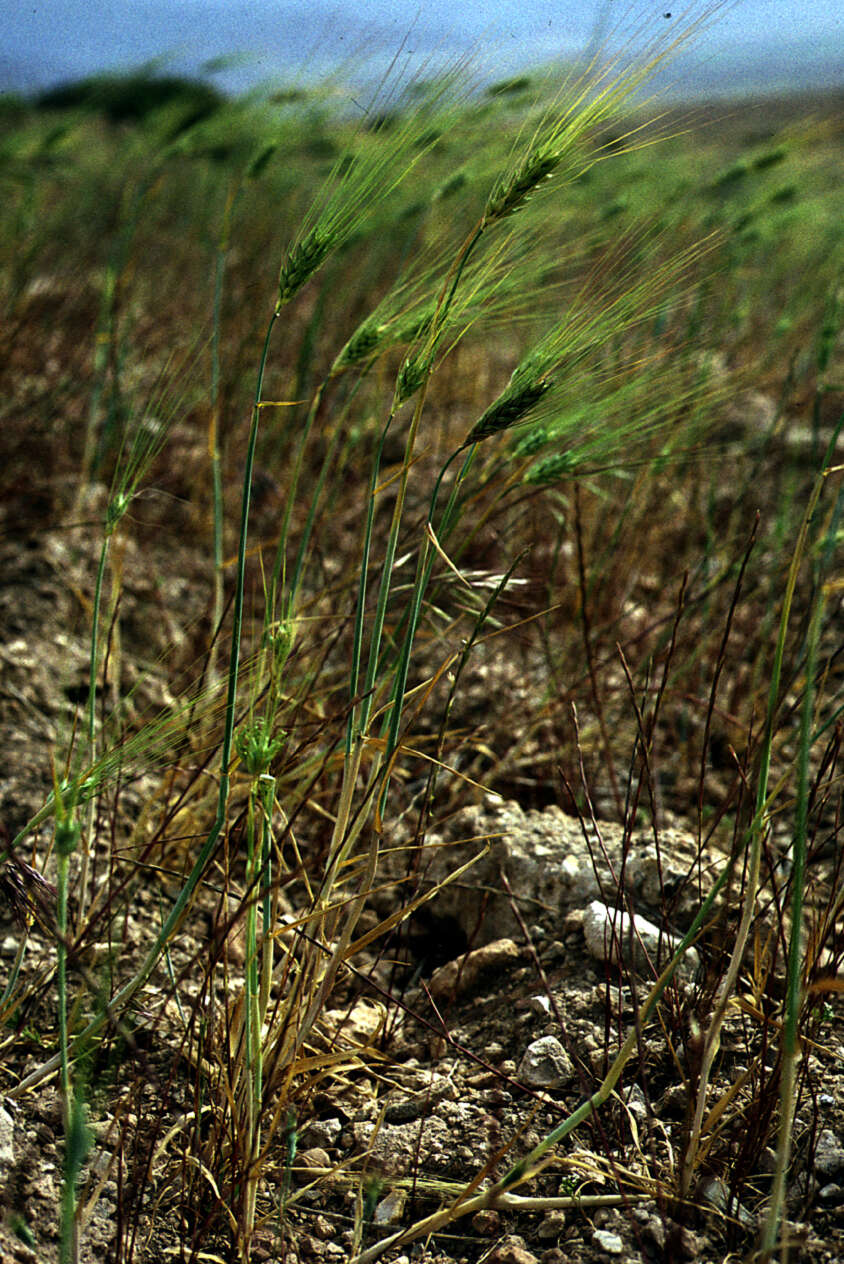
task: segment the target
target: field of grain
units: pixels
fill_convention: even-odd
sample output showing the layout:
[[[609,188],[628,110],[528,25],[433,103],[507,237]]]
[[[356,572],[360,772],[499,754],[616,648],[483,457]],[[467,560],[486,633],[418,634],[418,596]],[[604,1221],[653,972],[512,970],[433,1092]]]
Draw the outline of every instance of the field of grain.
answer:
[[[143,75],[93,81],[31,101],[0,98],[0,535],[2,1044],[3,1258],[26,1260],[539,1261],[700,1258],[841,1258],[844,1172],[842,780],[841,100],[828,98],[661,105],[642,98],[655,49],[642,59],[478,86],[466,74],[387,80],[369,100],[337,86],[226,101],[205,87]],[[616,932],[603,960],[582,946],[587,910],[562,904],[497,847],[531,848],[527,826],[571,832],[566,854],[593,869]],[[562,1049],[568,1069],[542,1081],[524,1055],[528,1031]],[[632,872],[646,850],[656,873],[648,905]],[[657,924],[658,947],[643,946],[639,912]]]

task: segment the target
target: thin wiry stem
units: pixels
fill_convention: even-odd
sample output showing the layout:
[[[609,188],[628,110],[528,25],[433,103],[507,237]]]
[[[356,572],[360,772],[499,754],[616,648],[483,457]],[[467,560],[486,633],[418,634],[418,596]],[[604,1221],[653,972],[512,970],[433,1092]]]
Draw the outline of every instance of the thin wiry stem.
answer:
[[[804,688],[797,762],[797,797],[795,827],[792,844],[791,901],[791,923],[788,953],[786,991],[782,1037],[782,1063],[780,1089],[780,1120],[776,1162],[770,1200],[761,1239],[762,1259],[767,1259],[775,1248],[784,1208],[796,1097],[797,1072],[799,1064],[799,1022],[804,999],[804,945],[803,906],[805,890],[809,789],[809,763],[812,740],[813,714],[818,647],[825,600],[822,592],[815,601],[808,630]],[[783,1260],[787,1259],[787,1249],[783,1244]]]
[[[227,692],[220,762],[220,777],[215,820],[180,891],[160,931],[136,973],[116,994],[107,1008],[90,1021],[73,1043],[73,1049],[86,1046],[103,1029],[114,1014],[119,1015],[150,977],[165,945],[178,927],[216,847],[225,822],[230,784],[230,772],[235,722],[244,600],[248,523],[255,449],[257,441],[263,382],[272,334],[280,309],[276,307],[268,324],[260,360],[252,418],[246,453],[241,509],[241,518]],[[21,1093],[41,1081],[60,1064],[54,1057],[26,1076],[14,1091]]]
[[[825,479],[825,470],[816,481],[792,557],[782,607],[779,630],[772,666],[765,728],[757,776],[755,812],[746,836],[747,866],[741,918],[727,971],[719,987],[718,996],[705,1038],[698,1083],[695,1111],[681,1174],[681,1194],[687,1196],[692,1186],[703,1130],[707,1090],[713,1064],[720,1046],[720,1035],[741,967],[756,906],[764,836],[768,828],[768,787],[776,718],[780,703],[780,687],[786,639],[799,570],[807,542],[809,530]]]

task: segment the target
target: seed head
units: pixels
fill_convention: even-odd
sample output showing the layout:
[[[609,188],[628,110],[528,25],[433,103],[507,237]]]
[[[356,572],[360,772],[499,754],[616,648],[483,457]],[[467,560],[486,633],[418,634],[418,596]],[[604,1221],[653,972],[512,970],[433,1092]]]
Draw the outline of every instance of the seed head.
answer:
[[[246,770],[251,776],[256,777],[266,773],[272,761],[282,748],[287,735],[282,731],[278,737],[272,737],[272,725],[266,718],[260,718],[246,725],[235,737],[235,748]]]
[[[492,223],[507,217],[522,207],[542,182],[550,177],[560,162],[561,154],[537,149],[528,154],[515,170],[508,176],[503,178],[494,189],[488,201],[485,213],[487,224]]]
[[[333,244],[332,238],[313,228],[302,240],[294,244],[282,266],[279,281],[279,306],[289,302],[321,266],[330,252]]]
[[[371,321],[364,321],[349,339],[337,359],[337,368],[345,368],[357,364],[366,359],[377,349],[381,340],[381,328]]]
[[[15,921],[21,927],[25,927],[30,916],[34,917],[42,927],[52,929],[55,925],[57,891],[55,887],[43,878],[40,873],[11,853],[0,870],[0,897],[4,898]]]
[[[578,463],[577,458],[573,452],[560,452],[547,457],[534,465],[525,476],[525,482],[536,485],[548,484],[556,482],[573,471]]]
[[[535,424],[524,433],[515,445],[513,451],[517,459],[535,455],[549,440],[549,435],[547,427],[541,424]]]
[[[411,355],[404,362],[399,372],[396,389],[396,404],[400,405],[413,396],[421,386],[430,372],[433,364],[433,355]]]
[[[531,382],[524,383],[511,382],[505,390],[484,413],[472,429],[464,442],[463,447],[467,447],[492,435],[507,430],[525,418],[536,406],[552,385],[551,378],[542,378]]]

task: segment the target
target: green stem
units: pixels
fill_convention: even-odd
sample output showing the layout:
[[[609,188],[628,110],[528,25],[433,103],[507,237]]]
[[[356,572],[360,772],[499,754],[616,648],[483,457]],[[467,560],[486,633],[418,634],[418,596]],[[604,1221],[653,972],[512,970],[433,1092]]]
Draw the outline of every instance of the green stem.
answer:
[[[410,468],[427,392],[434,352],[441,337],[447,315],[467,263],[486,226],[486,220],[482,218],[461,247],[443,286],[425,346],[424,358],[430,366],[420,386],[405,446],[403,467],[389,534],[371,639],[367,669],[357,726],[358,737],[365,735],[373,703],[373,693],[378,673],[383,632],[401,521],[403,514]],[[377,451],[371,486],[364,557],[368,560],[371,520],[374,511],[374,494],[384,441],[396,412],[396,401],[382,433]],[[356,654],[359,654],[359,636],[362,626],[365,591],[365,566],[359,594],[356,622]],[[358,675],[358,659],[353,663],[352,698],[357,697]],[[350,734],[354,718],[350,717]]]
[[[702,1135],[708,1083],[712,1067],[720,1045],[720,1033],[738,977],[755,910],[762,854],[762,844],[767,822],[768,785],[786,639],[799,569],[805,550],[811,524],[825,479],[825,470],[817,479],[801,527],[790,565],[772,666],[765,727],[757,779],[755,810],[745,841],[748,858],[742,913],[728,968],[719,988],[717,1001],[707,1031],[701,1060],[695,1112],[681,1174],[681,1196],[687,1196],[691,1188]]]
[[[69,854],[60,851],[57,860],[57,975],[60,1078],[65,1140],[65,1168],[61,1204],[60,1256],[63,1264],[68,1264],[76,1258],[75,1229],[75,1193],[70,1164],[72,1101],[72,1091],[68,1042],[66,961],[67,957],[67,901],[69,877]]]
[[[802,958],[803,909],[808,825],[809,773],[816,664],[824,601],[822,592],[814,604],[808,636],[805,687],[803,699],[797,769],[797,797],[795,828],[793,840],[791,920],[784,1021],[782,1039],[782,1066],[780,1088],[780,1120],[776,1162],[770,1203],[761,1239],[762,1258],[767,1260],[774,1251],[784,1206],[791,1145],[799,1054],[799,1019],[804,998]]]
[[[274,907],[275,899],[272,874],[272,818],[275,799],[275,778],[268,774],[260,776],[259,796],[262,810],[261,823],[262,837],[261,862],[262,910],[262,953],[259,1008],[261,1024],[265,1021],[271,986],[274,954],[273,949]]]
[[[250,788],[247,813],[247,850],[246,883],[247,898],[244,1018],[244,1043],[246,1062],[243,1090],[245,1097],[245,1146],[247,1170],[245,1193],[243,1236],[244,1259],[248,1259],[249,1245],[254,1227],[257,1186],[257,1168],[255,1162],[260,1144],[260,1113],[262,1070],[257,940],[257,889],[260,878],[260,860],[261,848],[256,837],[255,819],[256,815],[257,778]]]
[[[271,597],[268,607],[268,618],[274,617],[277,596],[282,580],[282,576],[286,558],[287,543],[292,514],[307,445],[327,384],[327,378],[320,385],[313,398],[299,439],[295,458],[286,493],[285,508],[276,554],[272,578]],[[289,606],[283,613],[283,618],[292,614],[292,597]]]
[[[230,767],[234,731],[244,597],[248,523],[252,476],[260,413],[260,400],[272,332],[280,311],[277,306],[268,324],[259,369],[245,464],[242,504],[227,697],[221,753],[220,781],[216,816],[211,829],[184,884],[181,889],[165,922],[137,972],[116,994],[109,1005],[87,1025],[73,1043],[74,1049],[87,1044],[100,1034],[112,1016],[126,1006],[150,977],[165,945],[174,933],[200,881],[224,826],[230,783]],[[52,1058],[20,1082],[12,1092],[18,1096],[53,1072],[59,1063]],[[47,815],[46,806],[38,816]]]
[[[66,1126],[69,1118],[68,1106],[70,1098],[70,1070],[68,1052],[66,965],[67,951],[67,904],[69,873],[69,856],[60,854],[57,859],[57,908],[56,917],[58,934],[57,949],[58,1024],[59,1030],[59,1047],[61,1058],[61,1073],[60,1077]]]
[[[86,732],[89,766],[93,766],[96,759],[96,741],[95,730],[99,648],[99,624],[104,576],[113,530],[113,525],[107,525],[101,549],[96,579],[91,624],[91,638],[89,664],[89,685],[86,712]],[[93,831],[97,797],[92,795],[88,803],[86,825],[82,842],[82,860],[79,881],[78,920],[81,927],[86,906],[90,850],[93,843]]]
[[[212,478],[214,573],[212,621],[212,641],[208,665],[208,679],[213,682],[216,675],[219,627],[222,619],[224,600],[224,553],[222,464],[219,442],[220,406],[220,336],[222,301],[231,208],[233,204],[233,196],[230,192],[225,210],[222,233],[216,252],[213,309],[213,327],[211,347],[211,366],[209,444]]]
[[[379,798],[379,812],[383,814],[388,793],[390,762],[398,746],[398,736],[410,662],[422,604],[431,577],[434,561],[428,534],[421,545],[417,566],[417,572],[408,612],[408,619],[398,663],[396,667],[389,714],[388,733],[384,759],[386,772]],[[467,474],[473,458],[476,445],[472,445],[457,476],[442,518],[440,533],[443,539],[451,524],[459,488]],[[459,449],[450,456],[440,471],[433,490],[428,517],[428,527],[432,530],[440,486],[452,462],[459,454]]]

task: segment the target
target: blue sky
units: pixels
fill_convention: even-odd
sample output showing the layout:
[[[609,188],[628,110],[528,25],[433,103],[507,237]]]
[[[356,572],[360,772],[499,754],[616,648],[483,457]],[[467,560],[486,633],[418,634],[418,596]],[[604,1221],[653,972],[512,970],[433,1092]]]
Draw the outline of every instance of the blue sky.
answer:
[[[473,49],[493,74],[581,51],[597,33],[634,13],[652,31],[683,24],[685,14],[702,12],[704,5],[675,4],[672,0],[413,0],[109,0],[0,0],[0,87],[31,88],[105,69],[125,68],[165,54],[173,71],[194,73],[210,58],[242,52],[243,61],[220,78],[223,86],[237,88],[261,81],[308,77],[364,50],[386,59],[406,38],[405,51],[420,59],[433,56],[446,60]],[[844,7],[827,0],[737,0],[728,4],[676,65],[674,78],[694,90],[834,86],[844,85]]]

